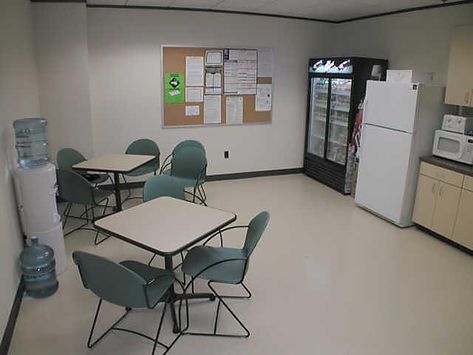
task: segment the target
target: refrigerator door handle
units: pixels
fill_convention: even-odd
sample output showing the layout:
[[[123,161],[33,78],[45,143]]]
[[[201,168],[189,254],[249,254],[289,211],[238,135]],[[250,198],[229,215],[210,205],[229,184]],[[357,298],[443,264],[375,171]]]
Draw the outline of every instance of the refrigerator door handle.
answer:
[[[444,188],[443,183],[440,187],[439,192],[439,196],[442,197],[443,193],[443,186]]]

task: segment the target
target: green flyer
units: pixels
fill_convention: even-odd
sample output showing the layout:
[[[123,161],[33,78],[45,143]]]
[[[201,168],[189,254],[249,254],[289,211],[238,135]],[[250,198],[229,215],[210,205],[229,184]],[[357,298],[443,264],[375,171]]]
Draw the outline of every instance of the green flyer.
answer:
[[[183,73],[166,73],[165,78],[165,103],[184,103],[184,77]]]

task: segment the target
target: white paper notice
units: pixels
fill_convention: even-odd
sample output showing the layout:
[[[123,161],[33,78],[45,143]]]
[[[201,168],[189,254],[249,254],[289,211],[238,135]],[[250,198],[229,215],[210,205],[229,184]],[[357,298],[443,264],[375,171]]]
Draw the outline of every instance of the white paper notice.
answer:
[[[231,49],[228,53],[228,59],[224,59],[224,93],[230,95],[252,95],[256,94],[257,72],[257,64],[258,54],[257,50],[239,50]]]
[[[199,106],[186,106],[185,109],[185,115],[188,116],[198,116],[200,112]]]
[[[210,124],[221,123],[221,95],[204,95],[204,124]]]
[[[231,96],[226,98],[226,123],[229,124],[242,124],[243,122],[243,97],[239,96]]]
[[[261,48],[259,49],[258,50],[258,77],[272,77],[274,68],[273,49],[271,48]]]
[[[204,86],[204,57],[196,56],[186,56],[186,86]]]
[[[257,87],[255,111],[271,111],[272,95],[272,85],[270,84],[258,84]]]
[[[201,87],[186,87],[185,90],[185,101],[188,102],[202,102],[203,100],[203,88]]]
[[[209,66],[221,66],[223,63],[223,51],[221,50],[208,50],[210,51],[206,51],[206,65]]]

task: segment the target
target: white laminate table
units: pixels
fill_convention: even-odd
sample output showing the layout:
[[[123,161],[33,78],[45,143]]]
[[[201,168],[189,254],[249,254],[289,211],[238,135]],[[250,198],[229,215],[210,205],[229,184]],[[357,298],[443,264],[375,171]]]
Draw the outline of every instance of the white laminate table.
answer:
[[[74,165],[71,167],[76,170],[114,173],[114,189],[116,201],[116,210],[121,212],[122,208],[119,183],[119,173],[128,173],[157,158],[156,156],[146,155],[122,154],[109,154],[92,158]]]
[[[173,271],[173,264],[172,257],[186,249],[212,235],[219,230],[236,220],[236,215],[233,213],[169,197],[160,197],[117,213],[99,219],[94,222],[96,228],[122,240],[159,255],[164,256],[166,269]],[[175,301],[184,298],[207,298],[214,299],[214,294],[201,294],[177,295],[171,287],[171,297],[169,298],[174,322],[174,331],[178,332],[175,310],[173,305]]]

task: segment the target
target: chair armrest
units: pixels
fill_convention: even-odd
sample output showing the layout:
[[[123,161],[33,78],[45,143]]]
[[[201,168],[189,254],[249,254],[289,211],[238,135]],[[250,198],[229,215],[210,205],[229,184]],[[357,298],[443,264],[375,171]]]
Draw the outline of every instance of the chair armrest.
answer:
[[[233,229],[237,229],[248,228],[248,226],[246,225],[240,225],[236,226],[233,226],[221,229],[209,237],[203,244],[204,245],[208,244],[207,243],[218,235],[222,238],[223,237],[222,232],[224,232]]]
[[[186,291],[190,284],[191,285],[193,281],[197,278],[203,273],[209,269],[218,265],[228,262],[240,261],[244,261],[246,264],[249,258],[229,258],[227,259],[221,260],[211,264],[207,266],[200,271],[194,276],[192,277],[190,282],[189,283],[186,287],[185,289]],[[240,282],[242,282],[244,277],[244,273],[241,278]],[[245,266],[244,270],[245,268],[246,270],[246,265]]]

